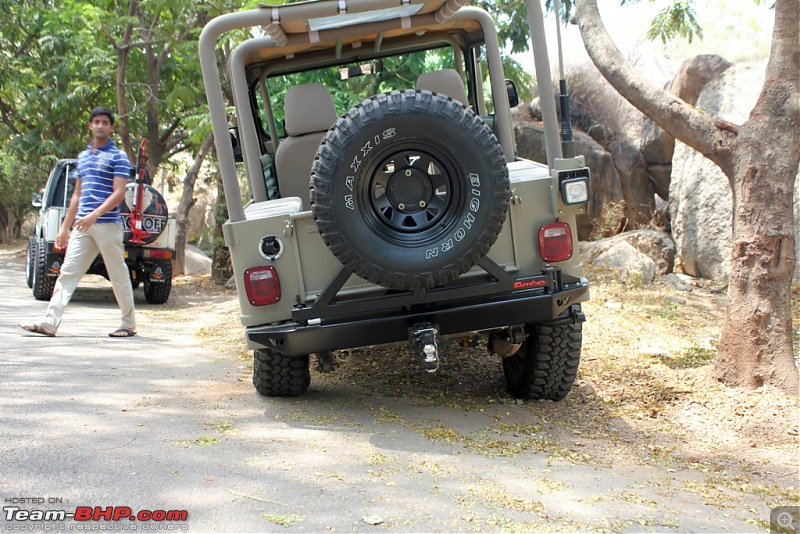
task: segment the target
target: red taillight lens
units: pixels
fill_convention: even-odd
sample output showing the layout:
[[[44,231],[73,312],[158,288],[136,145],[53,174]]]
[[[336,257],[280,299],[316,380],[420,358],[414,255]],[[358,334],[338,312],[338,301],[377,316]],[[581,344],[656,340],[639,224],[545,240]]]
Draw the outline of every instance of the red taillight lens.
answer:
[[[244,274],[245,287],[247,296],[250,303],[254,306],[261,306],[273,304],[279,301],[281,297],[281,292],[280,283],[277,271],[273,266],[264,266],[247,269]]]
[[[567,260],[571,258],[573,250],[572,234],[570,226],[566,223],[562,222],[547,224],[539,229],[539,246],[542,257],[545,262],[558,262]]]

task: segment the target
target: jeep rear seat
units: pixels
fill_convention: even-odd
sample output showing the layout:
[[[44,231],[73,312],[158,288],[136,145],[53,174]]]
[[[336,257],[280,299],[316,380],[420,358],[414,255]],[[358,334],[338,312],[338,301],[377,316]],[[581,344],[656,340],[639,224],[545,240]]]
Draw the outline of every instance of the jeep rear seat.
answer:
[[[424,73],[417,78],[416,89],[421,90],[426,90],[444,94],[454,99],[459,101],[466,106],[470,105],[462,78],[456,70],[452,69],[444,69],[440,70]]]
[[[418,77],[416,84],[416,89],[421,90],[427,90],[444,94],[470,107],[470,103],[460,74],[455,69],[443,69],[441,70],[424,73]],[[495,126],[494,115],[482,115],[481,118],[495,134]]]
[[[279,190],[282,198],[293,197],[301,198],[305,209],[309,209],[311,167],[318,147],[325,134],[338,118],[330,92],[324,85],[316,83],[291,86],[286,93],[284,107],[284,117],[287,136],[279,145],[275,154],[275,163]]]

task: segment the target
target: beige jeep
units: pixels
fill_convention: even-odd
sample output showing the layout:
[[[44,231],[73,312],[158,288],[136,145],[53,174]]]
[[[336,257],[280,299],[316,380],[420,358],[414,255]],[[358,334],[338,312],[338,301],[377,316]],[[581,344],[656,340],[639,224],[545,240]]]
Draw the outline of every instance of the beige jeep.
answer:
[[[579,304],[590,295],[577,252],[575,216],[586,211],[590,177],[582,156],[563,158],[554,101],[542,98],[548,161],[537,162],[517,157],[509,111],[517,99],[515,85],[505,79],[495,25],[490,15],[462,0],[323,0],[273,6],[223,15],[207,23],[200,38],[200,56],[230,220],[224,224],[225,241],[230,250],[248,346],[254,350],[253,384],[259,393],[271,396],[302,395],[310,385],[309,356],[314,353],[322,371],[333,369],[335,350],[408,342],[420,355],[422,369],[436,371],[441,341],[486,335],[488,350],[501,356],[509,393],[521,398],[563,400],[575,380],[580,357],[583,315]],[[219,36],[246,28],[255,36],[239,44],[230,56],[226,75],[234,96],[235,124],[231,135],[216,57]],[[539,87],[552,87],[539,0],[527,0]]]

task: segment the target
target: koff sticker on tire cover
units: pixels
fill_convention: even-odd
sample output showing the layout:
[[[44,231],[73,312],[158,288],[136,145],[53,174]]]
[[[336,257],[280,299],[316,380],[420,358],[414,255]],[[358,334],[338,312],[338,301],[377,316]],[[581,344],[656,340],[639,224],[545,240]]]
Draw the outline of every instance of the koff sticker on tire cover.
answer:
[[[154,242],[167,225],[168,213],[167,205],[159,191],[149,185],[145,185],[142,197],[144,207],[142,221],[143,241],[148,244]],[[120,213],[124,228],[124,242],[128,243],[133,236],[130,224],[130,213],[135,201],[137,184],[132,182],[126,185],[125,199],[120,205]]]
[[[509,206],[510,193],[508,171],[502,150],[495,136],[481,118],[468,108],[444,95],[426,91],[404,90],[373,96],[350,109],[327,133],[318,150],[312,169],[312,212],[323,240],[336,258],[360,277],[389,289],[406,290],[444,285],[468,270],[487,254],[502,229]]]

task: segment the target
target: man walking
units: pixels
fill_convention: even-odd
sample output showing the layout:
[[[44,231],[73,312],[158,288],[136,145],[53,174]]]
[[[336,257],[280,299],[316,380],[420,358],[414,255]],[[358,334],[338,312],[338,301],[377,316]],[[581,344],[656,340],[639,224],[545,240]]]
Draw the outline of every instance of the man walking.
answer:
[[[55,336],[65,310],[80,280],[92,263],[97,254],[101,253],[121,314],[120,327],[108,335],[112,337],[130,337],[136,335],[133,292],[129,277],[129,272],[124,260],[123,228],[118,206],[124,198],[126,185],[130,174],[130,163],[126,154],[116,146],[110,136],[114,131],[114,115],[108,108],[100,107],[92,109],[89,120],[89,129],[92,133],[92,142],[78,156],[76,183],[69,207],[56,238],[55,247],[67,248],[64,261],[43,321],[35,324],[20,324],[22,328],[30,332],[50,337]]]

